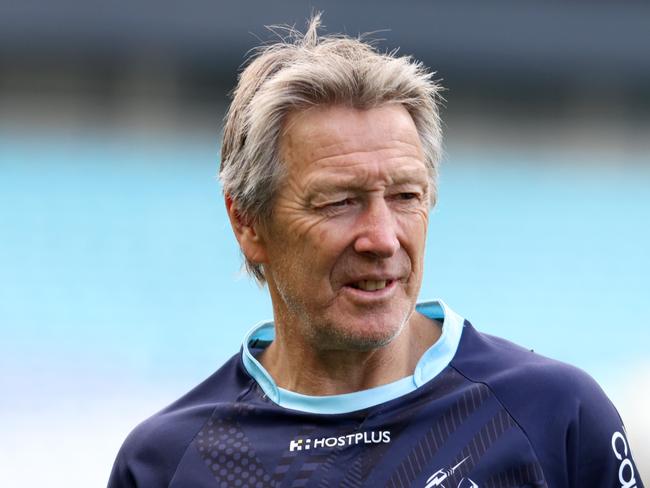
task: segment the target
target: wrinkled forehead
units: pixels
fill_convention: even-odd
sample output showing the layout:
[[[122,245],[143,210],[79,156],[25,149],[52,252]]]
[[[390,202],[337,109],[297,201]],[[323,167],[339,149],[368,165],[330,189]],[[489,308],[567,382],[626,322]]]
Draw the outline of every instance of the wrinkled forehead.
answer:
[[[280,156],[285,163],[321,160],[334,157],[343,153],[351,154],[380,149],[385,146],[401,147],[404,152],[419,159],[424,159],[421,143],[416,127],[408,111],[401,104],[386,104],[381,106],[367,109],[360,109],[342,105],[323,105],[290,112],[285,119],[280,138]]]

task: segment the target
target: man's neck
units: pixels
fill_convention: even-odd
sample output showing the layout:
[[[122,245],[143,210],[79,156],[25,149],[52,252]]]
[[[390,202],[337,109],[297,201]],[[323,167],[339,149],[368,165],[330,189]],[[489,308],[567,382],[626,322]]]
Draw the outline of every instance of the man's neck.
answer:
[[[441,324],[415,312],[399,335],[392,340],[388,345],[367,351],[333,350],[323,350],[307,345],[290,344],[281,330],[276,330],[276,338],[260,357],[260,361],[279,387],[298,393],[315,396],[334,395],[359,391],[390,383],[411,375],[423,353],[437,341],[441,333]]]

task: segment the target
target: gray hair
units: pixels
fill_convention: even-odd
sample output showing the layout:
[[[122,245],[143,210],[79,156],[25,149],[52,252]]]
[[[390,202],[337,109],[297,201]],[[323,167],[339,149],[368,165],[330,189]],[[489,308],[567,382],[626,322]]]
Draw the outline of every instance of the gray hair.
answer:
[[[225,122],[221,155],[220,177],[224,193],[231,198],[241,216],[251,222],[268,222],[272,213],[274,198],[283,178],[285,169],[280,159],[279,149],[284,120],[290,112],[304,110],[313,106],[341,104],[361,109],[368,109],[391,103],[401,104],[408,110],[418,131],[430,180],[431,205],[436,204],[436,184],[442,139],[438,106],[442,88],[422,64],[408,56],[397,56],[397,52],[381,53],[365,40],[341,35],[318,36],[320,13],[311,18],[305,35],[287,26],[288,35],[277,42],[257,49],[240,75]],[[265,281],[262,266],[245,259],[248,272],[262,285]]]

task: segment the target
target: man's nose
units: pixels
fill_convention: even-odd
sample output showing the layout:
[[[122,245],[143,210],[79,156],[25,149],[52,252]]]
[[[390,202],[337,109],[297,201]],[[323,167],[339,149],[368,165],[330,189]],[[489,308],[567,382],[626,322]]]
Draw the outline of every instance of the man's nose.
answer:
[[[357,253],[364,254],[369,254],[377,257],[384,258],[390,257],[396,253],[400,246],[400,243],[398,239],[395,218],[388,204],[384,198],[374,199],[369,203],[360,216],[358,223],[357,236],[354,243],[354,248]]]

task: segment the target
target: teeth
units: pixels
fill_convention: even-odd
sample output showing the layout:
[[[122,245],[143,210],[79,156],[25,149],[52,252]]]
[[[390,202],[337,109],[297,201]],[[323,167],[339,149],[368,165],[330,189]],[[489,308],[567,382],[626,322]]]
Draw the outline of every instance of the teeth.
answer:
[[[365,291],[373,291],[380,290],[386,287],[387,280],[363,280],[356,283],[357,287]]]

